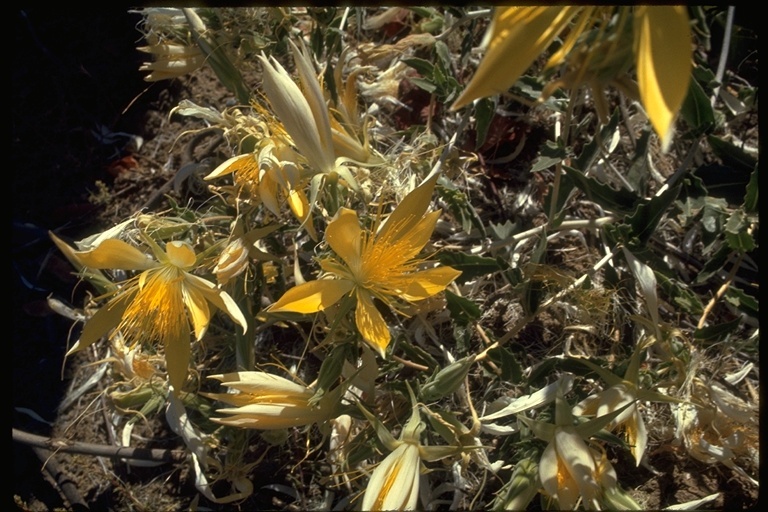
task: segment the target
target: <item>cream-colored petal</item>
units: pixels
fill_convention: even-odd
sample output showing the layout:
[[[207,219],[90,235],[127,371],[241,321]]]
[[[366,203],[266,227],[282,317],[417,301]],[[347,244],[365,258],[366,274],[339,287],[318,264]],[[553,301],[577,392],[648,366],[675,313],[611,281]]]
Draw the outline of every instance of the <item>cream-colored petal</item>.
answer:
[[[554,440],[559,459],[578,486],[579,493],[584,501],[586,507],[590,507],[600,493],[600,489],[595,479],[596,473],[596,465],[591,451],[585,442],[572,427],[556,428]]]
[[[184,279],[185,285],[192,287],[199,293],[202,294],[205,299],[224,312],[246,332],[248,323],[240,308],[227,292],[219,289],[212,283],[195,275],[184,272]]]
[[[121,295],[113,299],[99,309],[91,318],[86,321],[79,339],[69,350],[66,355],[68,356],[73,353],[88,347],[100,339],[119,324],[127,307],[135,293],[129,292]]]
[[[447,286],[461,274],[461,271],[456,270],[451,267],[441,266],[434,268],[420,271],[408,276],[410,283],[403,293],[402,298],[409,301],[417,301],[425,299],[443,291]]]
[[[299,88],[282,66],[273,58],[274,65],[263,56],[259,56],[263,66],[263,87],[274,111],[293,140],[296,146],[314,169],[320,172],[329,172],[335,168],[335,156],[332,145],[328,148],[324,147],[311,107]]]
[[[352,269],[358,269],[361,263],[362,240],[363,234],[356,211],[341,207],[336,216],[329,224],[326,230],[326,240],[333,251]]]
[[[687,13],[687,7],[683,5],[675,6],[639,6],[635,8],[635,48],[639,89],[642,103],[656,132],[662,141],[662,147],[664,151],[668,148],[673,130],[673,124],[687,94],[691,78],[692,62],[692,47],[690,23]]]
[[[525,7],[497,7],[490,27],[491,37],[487,52],[466,88],[453,104],[450,110],[456,110],[477,99],[505,92],[509,89],[566,26],[582,7],[544,6],[527,6]]]
[[[268,312],[293,312],[307,314],[321,311],[334,304],[353,289],[354,283],[344,279],[321,279],[302,284],[289,289],[280,299],[269,307]]]
[[[319,137],[325,154],[332,157],[330,161],[335,161],[335,151],[333,147],[332,135],[328,110],[323,92],[319,82],[313,65],[307,53],[308,51],[301,40],[302,51],[289,39],[292,50],[296,67],[306,100],[312,112]]]
[[[304,386],[288,379],[272,374],[256,371],[245,371],[241,372],[232,372],[224,374],[211,375],[209,378],[221,381],[222,385],[247,393],[255,395],[270,394],[291,396],[291,395],[311,397],[314,393]]]
[[[358,290],[355,317],[356,325],[364,340],[368,343],[383,357],[385,357],[386,349],[389,344],[391,336],[388,327],[381,314],[376,307],[371,296],[367,292]]]
[[[629,443],[631,446],[631,451],[636,461],[637,467],[641,462],[644,454],[647,448],[648,436],[647,430],[642,417],[639,412],[637,404],[628,409],[634,409],[631,417],[624,423]]]
[[[558,499],[558,506],[564,510],[573,510],[578,500],[578,489],[570,475],[562,464],[558,457],[554,441],[549,443],[542,454],[539,463],[539,478],[544,489],[547,494]]]
[[[399,446],[382,461],[373,472],[363,498],[362,509],[368,511],[414,510],[418,503],[419,475],[420,462],[418,445],[410,443],[404,443]]]
[[[146,270],[157,266],[156,262],[143,252],[127,243],[117,239],[107,239],[102,242],[95,248],[89,251],[75,251],[75,255],[85,266],[98,269]]]
[[[191,354],[190,335],[188,325],[185,321],[178,337],[172,337],[165,340],[165,357],[166,369],[168,374],[169,382],[177,394],[181,392],[187,377]]]

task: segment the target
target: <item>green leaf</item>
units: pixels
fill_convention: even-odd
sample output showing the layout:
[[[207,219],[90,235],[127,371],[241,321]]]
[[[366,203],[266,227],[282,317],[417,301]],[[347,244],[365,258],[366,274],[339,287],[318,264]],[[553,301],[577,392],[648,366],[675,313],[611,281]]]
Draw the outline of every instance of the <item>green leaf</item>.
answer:
[[[759,304],[756,298],[746,293],[742,290],[734,286],[730,286],[727,291],[724,298],[728,302],[746,314],[756,318],[758,317],[759,309]]]
[[[509,382],[513,384],[520,384],[523,379],[523,370],[516,357],[511,351],[504,347],[497,347],[488,351],[489,358],[498,366],[501,371],[500,379],[505,382]]]
[[[694,333],[694,338],[698,340],[707,341],[721,341],[734,332],[738,327],[741,321],[740,317],[732,320],[732,321],[695,330]]]
[[[498,260],[492,258],[470,255],[460,252],[448,252],[444,251],[437,254],[437,259],[444,265],[450,266],[457,270],[459,270],[463,273],[456,279],[457,284],[463,284],[474,278],[496,272],[503,269]]]
[[[425,77],[432,77],[434,69],[434,65],[430,62],[426,60],[418,58],[409,58],[407,59],[403,59],[403,61],[406,65],[410,66],[416,70],[420,74]]]
[[[727,243],[731,249],[742,252],[748,252],[753,250],[756,246],[754,239],[748,231],[750,223],[743,211],[737,210],[731,214],[725,226],[725,235]]]
[[[755,169],[757,165],[757,159],[756,159],[734,144],[714,135],[711,135],[707,137],[710,146],[717,157],[721,159],[724,165],[731,167],[742,177],[749,176]],[[748,178],[742,181],[747,181]]]
[[[744,209],[747,213],[753,213],[757,212],[758,200],[758,184],[757,169],[755,168],[752,173],[747,187],[743,205]]]
[[[666,213],[668,208],[673,204],[680,190],[681,185],[679,183],[675,186],[667,189],[659,195],[654,196],[650,201],[640,205],[632,216],[627,221],[635,235],[643,246],[646,244],[655,231],[659,223]]]
[[[531,172],[536,172],[547,169],[552,166],[564,160],[567,156],[567,152],[565,146],[560,142],[547,141],[541,149],[539,157],[534,163]]]
[[[627,214],[631,212],[637,205],[640,199],[636,194],[625,189],[616,190],[611,187],[585,175],[579,171],[571,167],[564,165],[563,168],[568,176],[575,184],[578,188],[584,192],[589,200],[595,202],[604,208],[615,212]]]
[[[485,142],[491,122],[494,116],[495,104],[493,100],[489,98],[484,98],[477,101],[475,105],[475,117],[476,137],[475,150],[478,150]]]
[[[690,314],[695,315],[699,315],[703,313],[703,305],[696,294],[691,291],[686,285],[682,284],[677,281],[666,276],[662,272],[654,271],[658,283],[664,293],[668,297],[668,301],[674,304]]]
[[[481,317],[481,309],[473,301],[455,294],[449,290],[445,290],[445,294],[447,303],[447,307],[453,320],[460,325],[465,326]]]
[[[434,83],[431,80],[417,77],[410,77],[408,80],[413,84],[431,94],[437,90],[438,86]]]
[[[691,128],[695,136],[709,132],[715,125],[715,115],[709,98],[697,80],[690,80],[688,93],[681,108],[681,114],[683,118]]]

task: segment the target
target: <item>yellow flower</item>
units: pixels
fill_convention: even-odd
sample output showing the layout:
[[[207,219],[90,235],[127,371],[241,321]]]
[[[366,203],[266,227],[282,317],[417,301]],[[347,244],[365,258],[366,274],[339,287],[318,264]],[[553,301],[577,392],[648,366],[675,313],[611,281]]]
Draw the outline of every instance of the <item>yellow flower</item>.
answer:
[[[325,274],[323,278],[299,285],[289,290],[269,308],[269,312],[294,312],[308,314],[324,310],[348,295],[356,298],[355,321],[362,338],[383,356],[390,341],[390,334],[386,323],[374,303],[374,298],[391,305],[398,298],[411,302],[423,300],[444,290],[461,273],[450,267],[440,267],[418,270],[423,260],[415,258],[429,240],[441,211],[426,212],[437,179],[436,175],[407,195],[374,235],[360,228],[357,212],[344,208],[340,209],[335,219],[329,223],[326,233],[326,240],[337,256],[321,260],[320,264]]]
[[[230,416],[223,418],[212,418],[212,421],[225,425],[264,430],[274,430],[320,423],[333,418],[343,387],[339,387],[323,396],[315,406],[309,403],[316,391],[281,377],[263,372],[249,371],[214,375],[208,378],[221,380],[222,384],[239,392],[220,394],[205,393],[206,396],[236,407],[220,409],[216,411]]]
[[[190,343],[190,322],[193,327],[196,340],[201,340],[207,329],[212,315],[209,303],[224,311],[245,330],[248,322],[232,298],[213,284],[189,272],[196,265],[196,254],[188,244],[178,241],[167,243],[165,251],[147,238],[158,261],[154,260],[138,249],[118,239],[106,239],[93,249],[85,251],[74,251],[52,234],[55,243],[86,267],[97,269],[119,269],[143,272],[125,282],[115,295],[86,322],[80,338],[69,351],[68,355],[91,345],[114,328],[121,332],[130,346],[143,342],[160,341],[165,349],[166,367],[170,383],[176,392],[181,391],[187,374],[191,350]]]
[[[560,48],[549,60],[547,68],[567,62],[569,68],[555,85],[576,86],[586,82],[592,87],[601,118],[605,113],[602,88],[611,83],[630,93],[635,86],[629,84],[625,74],[632,62],[630,47],[633,51],[638,81],[639,97],[664,148],[668,147],[674,120],[684,101],[690,81],[692,65],[691,31],[686,6],[585,7],[575,6],[497,7],[489,30],[490,38],[487,53],[470,82],[451,108],[458,109],[476,99],[504,92],[512,86],[542,52],[574,21],[573,26]],[[542,98],[554,91],[549,86]]]

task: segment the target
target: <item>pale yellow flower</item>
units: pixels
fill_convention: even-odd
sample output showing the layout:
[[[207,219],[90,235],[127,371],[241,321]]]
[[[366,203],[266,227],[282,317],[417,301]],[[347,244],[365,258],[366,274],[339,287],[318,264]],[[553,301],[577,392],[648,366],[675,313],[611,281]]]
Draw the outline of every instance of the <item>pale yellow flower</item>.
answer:
[[[537,437],[548,442],[539,462],[539,478],[545,494],[556,501],[558,509],[573,510],[581,502],[585,509],[604,509],[608,495],[616,502],[619,498],[626,501],[633,508],[640,509],[618,486],[613,469],[608,460],[601,453],[588,444],[590,437],[596,434],[625,410],[627,406],[574,426],[574,417],[560,390],[555,400],[555,423],[546,423],[530,419],[522,415],[517,417],[528,426]]]
[[[673,124],[687,93],[691,77],[693,51],[690,25],[686,6],[595,7],[569,6],[546,6],[500,7],[495,10],[489,31],[490,37],[486,55],[470,82],[451,108],[458,109],[476,99],[505,92],[513,85],[535,60],[567,27],[572,26],[560,48],[548,61],[548,69],[565,62],[567,67],[560,79],[545,90],[544,97],[560,86],[590,85],[601,119],[606,115],[602,90],[608,85],[618,86],[626,93],[632,93],[635,86],[628,81],[627,72],[634,62],[636,68],[640,100],[665,149],[671,138]]]
[[[239,308],[231,297],[212,283],[189,272],[196,267],[196,254],[188,244],[179,241],[169,242],[164,250],[148,239],[157,260],[153,259],[138,249],[118,239],[106,239],[93,249],[85,251],[74,251],[51,233],[55,242],[86,267],[97,269],[118,269],[143,272],[124,283],[109,301],[86,322],[80,338],[66,355],[86,348],[114,329],[121,332],[130,347],[138,343],[161,342],[165,352],[166,367],[170,383],[176,392],[181,391],[186,378],[191,351],[190,340],[190,322],[196,339],[200,340],[206,332],[212,316],[210,304],[225,312],[245,330],[248,323]]]
[[[401,510],[413,510],[417,508],[421,460],[419,453],[419,447],[418,443],[403,442],[382,461],[374,471],[370,479],[362,504],[362,510],[380,511]]]
[[[336,256],[319,261],[324,273],[321,279],[305,283],[290,289],[269,308],[269,312],[294,312],[307,314],[322,311],[349,295],[356,299],[355,321],[362,338],[383,356],[390,341],[390,335],[386,322],[374,303],[374,298],[392,306],[397,299],[413,302],[423,300],[442,291],[461,273],[450,267],[419,268],[424,261],[416,257],[429,240],[441,211],[426,212],[437,179],[436,175],[422,184],[405,197],[376,233],[371,233],[362,229],[356,212],[345,208],[340,209],[335,219],[329,223],[326,233],[326,240]]]
[[[219,394],[208,393],[204,395],[235,407],[218,409],[217,413],[229,415],[223,418],[212,418],[213,421],[224,425],[265,430],[271,430],[310,425],[327,421],[334,417],[343,387],[338,387],[326,394],[315,405],[309,402],[316,390],[275,375],[256,371],[247,371],[213,375],[208,378],[220,380],[222,384],[239,392]]]

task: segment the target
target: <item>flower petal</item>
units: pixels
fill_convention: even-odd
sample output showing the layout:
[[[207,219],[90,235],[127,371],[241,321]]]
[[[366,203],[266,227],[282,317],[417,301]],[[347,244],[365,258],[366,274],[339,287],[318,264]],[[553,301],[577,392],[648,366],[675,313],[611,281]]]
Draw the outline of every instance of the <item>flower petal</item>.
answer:
[[[325,309],[339,301],[342,297],[353,289],[355,283],[342,279],[321,279],[302,284],[289,289],[280,299],[269,307],[268,312],[293,312],[307,314],[314,313]]]
[[[236,172],[240,170],[251,168],[255,170],[258,169],[258,164],[253,153],[247,153],[247,154],[239,155],[232,157],[225,161],[210,173],[203,178],[206,180],[210,180]],[[252,175],[257,176],[258,174],[254,172]]]
[[[639,89],[642,103],[656,132],[662,141],[662,147],[665,152],[668,147],[673,133],[672,124],[686,97],[691,77],[692,61],[691,30],[686,6],[637,6],[635,12],[635,48]]]
[[[461,271],[456,270],[451,267],[443,266],[416,272],[408,276],[410,282],[402,294],[402,298],[409,301],[417,301],[425,299],[443,291],[449,284],[461,274]]]
[[[466,88],[453,104],[450,110],[457,110],[476,99],[502,93],[509,89],[566,26],[581,7],[540,6],[528,7],[497,7],[490,27],[491,37],[487,52]]]
[[[183,270],[187,270],[194,266],[196,259],[195,253],[192,247],[187,243],[180,241],[173,241],[166,244],[166,253],[171,264]]]
[[[357,304],[355,314],[355,319],[356,325],[364,340],[377,350],[382,357],[385,357],[386,349],[390,341],[390,333],[386,323],[381,314],[376,307],[370,294],[366,292],[358,290],[357,297]]]
[[[572,427],[562,427],[555,430],[554,441],[559,459],[575,482],[587,508],[591,507],[599,494],[600,489],[595,479],[596,473],[596,465],[591,451],[585,442]],[[561,507],[565,506],[560,502]]]
[[[183,299],[192,321],[196,340],[201,340],[209,325],[211,316],[210,308],[204,294],[199,291],[196,287],[183,287]]]
[[[378,230],[377,239],[396,241],[400,236],[404,236],[420,222],[430,204],[436,183],[439,175],[435,175],[421,184],[405,196]]]
[[[191,349],[189,338],[190,333],[187,322],[183,322],[179,335],[165,339],[165,361],[170,385],[172,386],[176,393],[181,392],[187,376],[190,361]]]
[[[158,265],[147,255],[138,249],[119,239],[107,239],[102,242],[95,248],[89,251],[75,251],[74,254],[85,266],[98,269],[146,270]]]
[[[135,294],[134,292],[126,292],[110,301],[99,309],[90,319],[86,321],[79,339],[69,350],[66,355],[68,356],[77,351],[86,348],[100,339],[119,324],[126,309]]]
[[[309,398],[315,393],[304,386],[285,378],[272,374],[256,371],[244,371],[242,372],[232,372],[224,374],[212,375],[208,378],[219,380],[224,385],[242,392],[254,395],[263,395],[267,394],[278,395],[300,395]]]
[[[403,443],[385,458],[376,468],[372,474],[363,499],[362,510],[382,511],[395,510],[414,510],[418,502],[419,476],[420,462],[418,445],[410,443]]]
[[[248,325],[247,320],[237,304],[226,291],[218,289],[213,283],[192,274],[185,272],[184,277],[185,285],[193,287],[197,292],[202,294],[204,298],[213,304],[225,313],[246,332]],[[189,289],[186,293],[192,293]]]
[[[360,227],[357,213],[353,210],[341,207],[338,211],[337,215],[329,224],[326,230],[326,240],[333,251],[352,269],[359,269],[361,262],[362,240],[362,231]]]

